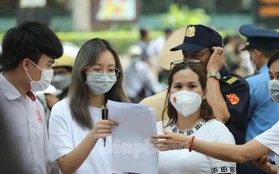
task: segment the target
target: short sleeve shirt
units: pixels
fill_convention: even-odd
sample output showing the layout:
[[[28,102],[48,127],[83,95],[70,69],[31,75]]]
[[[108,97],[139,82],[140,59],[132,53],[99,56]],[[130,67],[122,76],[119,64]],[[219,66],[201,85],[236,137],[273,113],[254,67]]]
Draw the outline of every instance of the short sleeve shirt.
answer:
[[[48,142],[47,132],[46,121],[45,115],[43,107],[40,102],[36,98],[35,96],[30,90],[27,95],[22,96],[16,88],[4,77],[3,72],[0,75],[0,98],[1,106],[4,111],[4,116],[3,120],[6,124],[9,131],[10,148],[14,149],[18,159],[22,166],[22,173],[39,174],[46,174],[46,162],[48,158],[47,146]]]
[[[269,80],[268,69],[267,65],[264,65],[259,71],[259,73],[255,75],[248,77],[247,80],[249,84],[250,88],[251,97],[249,113],[250,119],[248,125],[246,137],[246,140],[249,141],[258,135],[269,129],[271,127],[279,120],[279,103],[273,102],[270,95],[269,96],[268,84]]]
[[[254,138],[256,139],[256,140],[274,152],[276,155],[275,160],[276,158],[277,174],[279,174],[279,122],[276,123],[276,124],[266,131]]]
[[[171,174],[169,173],[177,174],[206,174],[213,173],[211,174],[224,173],[231,173],[236,174],[236,164],[231,162],[227,162],[216,159],[194,151],[189,152],[189,149],[183,149],[181,150],[174,150],[162,152],[159,153],[159,174]],[[224,124],[214,119],[207,122],[201,127],[191,135],[199,139],[212,142],[220,142],[224,143],[235,144],[235,141],[233,136],[229,131]],[[157,123],[158,134],[163,134],[162,129],[162,121]],[[170,126],[165,128],[167,131],[172,132],[173,128]]]
[[[81,127],[72,117],[70,112],[69,103],[69,99],[64,99],[59,102],[53,106],[50,116],[49,127],[49,144],[50,160],[53,166],[57,159],[67,154],[71,151],[78,146],[91,130],[87,128]],[[76,170],[75,174],[101,174],[111,174],[111,153],[109,153],[111,149],[111,136],[106,138],[106,147],[103,146],[103,140],[99,139],[87,158],[80,167]],[[88,106],[90,114],[94,124],[101,120],[101,108],[97,108]]]
[[[224,66],[221,70],[220,72],[221,76],[220,83],[221,92],[227,105],[230,114],[230,118],[226,125],[230,131],[233,135],[236,141],[236,144],[244,144],[245,142],[245,136],[247,128],[248,120],[249,119],[248,114],[250,97],[249,90],[249,86],[245,79],[237,75],[233,74]]]

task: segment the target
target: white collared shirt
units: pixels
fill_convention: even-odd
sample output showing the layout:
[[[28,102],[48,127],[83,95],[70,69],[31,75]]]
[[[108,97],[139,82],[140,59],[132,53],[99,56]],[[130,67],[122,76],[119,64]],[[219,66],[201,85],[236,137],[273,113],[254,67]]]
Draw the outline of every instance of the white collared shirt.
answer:
[[[46,174],[47,146],[48,141],[47,134],[47,130],[44,109],[40,102],[36,98],[30,99],[33,98],[26,95],[22,96],[19,92],[1,73],[0,76],[0,98],[1,106],[4,111],[4,120],[7,126],[8,130],[8,135],[10,142],[10,148],[14,149],[16,156],[21,164],[23,169],[22,173],[39,174]],[[35,97],[31,91],[29,93]]]

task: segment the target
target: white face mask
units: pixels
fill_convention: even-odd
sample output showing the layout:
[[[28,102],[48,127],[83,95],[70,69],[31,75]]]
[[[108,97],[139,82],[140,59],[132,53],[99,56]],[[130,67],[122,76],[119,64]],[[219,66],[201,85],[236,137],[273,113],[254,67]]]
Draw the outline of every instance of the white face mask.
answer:
[[[33,62],[31,61],[34,65],[42,71],[40,80],[38,81],[33,81],[29,74],[26,72],[27,75],[31,81],[30,83],[31,87],[31,89],[33,92],[42,91],[46,90],[49,86],[53,77],[54,70],[52,69],[42,69],[37,65]]]
[[[184,90],[183,90],[171,94],[170,101],[171,99],[171,103],[177,111],[185,117],[187,117],[192,114],[196,112],[199,108],[202,102],[202,100],[201,95],[195,92],[188,91]]]
[[[277,80],[273,79],[275,80],[270,80],[269,83],[269,93],[273,100],[273,101],[278,102],[279,102],[279,80]]]
[[[54,75],[54,76],[51,83],[52,83],[53,86],[58,89],[63,90],[67,88],[70,84],[71,80],[71,77],[66,75]]]
[[[96,95],[100,95],[104,94],[110,90],[116,82],[117,80],[117,75],[116,77],[115,73],[102,73],[90,72],[87,76],[87,81],[86,83],[90,91]]]

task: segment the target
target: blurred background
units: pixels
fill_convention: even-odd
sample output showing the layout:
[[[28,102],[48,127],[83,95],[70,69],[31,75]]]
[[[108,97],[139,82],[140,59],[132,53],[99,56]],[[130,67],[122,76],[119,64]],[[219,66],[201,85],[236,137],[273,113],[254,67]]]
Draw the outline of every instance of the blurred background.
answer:
[[[5,32],[10,28],[15,26],[24,21],[39,21],[45,23],[56,33],[63,43],[64,47],[64,56],[68,56],[74,59],[78,51],[80,46],[88,40],[96,37],[103,38],[109,41],[119,54],[121,62],[124,68],[124,82],[128,95],[132,102],[138,102],[145,97],[158,93],[166,88],[168,69],[163,69],[159,61],[159,55],[165,42],[172,33],[186,27],[189,24],[203,24],[211,27],[215,29],[222,35],[225,52],[225,63],[229,70],[244,77],[248,76],[254,73],[254,69],[251,65],[248,52],[240,50],[245,44],[245,40],[238,32],[239,27],[244,24],[255,24],[274,29],[279,28],[279,0],[162,0],[158,1],[152,0],[0,0],[0,43]],[[57,96],[57,91],[55,87],[54,90],[48,90],[47,92]],[[46,91],[42,91],[43,99]]]
[[[69,42],[80,45],[90,38],[98,36],[109,40],[116,48],[121,55],[127,51],[127,47],[138,40],[138,32],[139,28],[144,27],[150,29],[150,39],[155,38],[162,34],[163,28],[170,27],[175,30],[188,24],[195,24],[200,23],[215,27],[223,36],[229,33],[237,32],[239,27],[243,24],[258,24],[273,28],[279,27],[279,0],[162,0],[158,1],[144,0],[0,0],[0,33],[0,37],[8,29],[23,21],[34,20],[43,22],[49,25],[58,35],[62,41]]]

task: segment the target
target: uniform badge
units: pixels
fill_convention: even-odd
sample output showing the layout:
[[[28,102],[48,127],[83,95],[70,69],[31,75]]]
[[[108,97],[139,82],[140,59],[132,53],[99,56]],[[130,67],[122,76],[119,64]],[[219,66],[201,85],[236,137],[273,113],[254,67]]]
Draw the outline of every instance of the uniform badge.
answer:
[[[226,96],[232,105],[234,105],[240,102],[238,101],[240,100],[237,95],[233,94],[230,94],[226,95]]]
[[[187,37],[191,37],[195,36],[195,27],[193,26],[189,26],[186,31],[185,36]]]
[[[224,82],[230,85],[231,85],[238,81],[239,79],[237,77],[228,75],[228,76],[223,77],[222,80]]]

